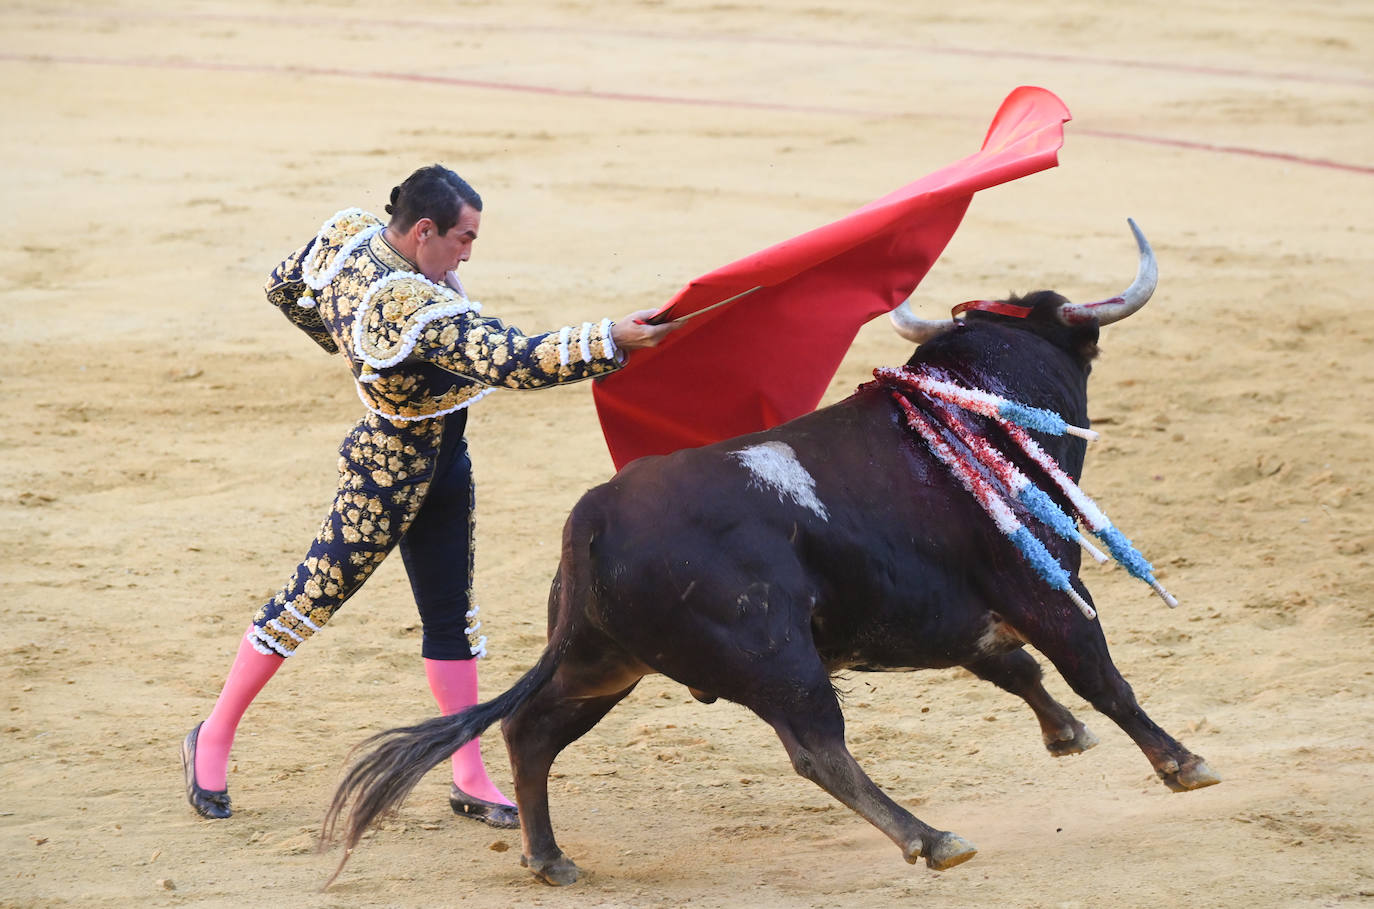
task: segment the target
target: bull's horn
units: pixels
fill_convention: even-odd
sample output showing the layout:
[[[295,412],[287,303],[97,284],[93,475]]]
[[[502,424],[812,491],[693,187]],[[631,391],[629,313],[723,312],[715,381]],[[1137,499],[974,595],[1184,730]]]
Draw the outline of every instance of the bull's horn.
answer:
[[[956,324],[952,319],[926,320],[915,315],[910,308],[909,299],[890,312],[890,318],[895,329],[903,338],[918,344],[924,343],[938,335],[952,329]]]
[[[1059,319],[1067,325],[1081,324],[1095,318],[1100,325],[1107,325],[1121,320],[1134,313],[1148,302],[1157,285],[1157,264],[1149,243],[1134,221],[1128,218],[1128,223],[1135,236],[1140,252],[1140,258],[1137,275],[1131,285],[1119,296],[1095,302],[1078,304],[1066,303],[1059,308]]]

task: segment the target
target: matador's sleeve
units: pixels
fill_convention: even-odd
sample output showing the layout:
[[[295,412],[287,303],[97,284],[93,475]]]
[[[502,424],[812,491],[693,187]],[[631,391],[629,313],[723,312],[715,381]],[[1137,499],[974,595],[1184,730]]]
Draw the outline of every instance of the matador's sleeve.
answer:
[[[264,288],[268,301],[277,308],[296,326],[329,353],[338,353],[338,347],[328,333],[312,298],[306,297],[303,304],[303,295],[307,288],[303,277],[304,262],[317,243],[317,237],[283,260],[271,273]]]
[[[520,389],[533,389],[604,375],[621,367],[624,358],[611,339],[611,320],[566,327],[546,334],[530,335],[479,314],[479,306],[444,288],[408,277],[387,283],[359,313],[355,322],[354,351],[367,366],[380,370],[408,359],[426,361],[452,373],[487,386]]]

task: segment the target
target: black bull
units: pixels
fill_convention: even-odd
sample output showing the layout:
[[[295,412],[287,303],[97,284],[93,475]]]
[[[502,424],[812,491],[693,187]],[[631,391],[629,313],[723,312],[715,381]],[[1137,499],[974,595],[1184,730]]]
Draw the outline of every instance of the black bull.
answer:
[[[881,791],[850,756],[832,676],[842,670],[878,671],[961,666],[1023,699],[1036,714],[1049,753],[1059,757],[1090,749],[1098,740],[1043,688],[1038,663],[1021,648],[1026,642],[1050,660],[1074,690],[1133,738],[1169,789],[1184,791],[1220,781],[1203,762],[1150,720],[1112,662],[1101,627],[1038,578],[970,496],[905,425],[888,389],[869,384],[844,401],[765,432],[632,463],[578,501],[565,525],[560,566],[550,592],[547,646],[536,665],[506,693],[462,713],[383,733],[367,743],[378,746],[349,770],[326,819],[326,840],[349,802],[354,802],[343,837],[350,850],[375,819],[396,807],[424,773],[500,718],[510,755],[522,827],[524,864],[549,884],[572,883],[580,872],[556,844],[549,816],[547,780],[555,756],[590,729],[648,673],[663,673],[706,702],[722,697],[747,707],[775,729],[796,769],[892,838],[908,861],[943,870],[972,858],[976,849],[962,837],[925,825]],[[1070,303],[1047,291],[1020,300],[1033,308],[1027,319],[977,312],[920,346],[908,365],[936,367],[961,382],[1060,413],[1071,424],[1087,426],[1086,382],[1098,335],[1098,319],[1065,319]],[[1075,438],[1038,436],[1042,445],[1077,480],[1085,444]],[[1058,536],[1040,535],[1085,600],[1092,601],[1077,574],[1079,549]],[[979,430],[995,435],[995,425],[979,420]]]

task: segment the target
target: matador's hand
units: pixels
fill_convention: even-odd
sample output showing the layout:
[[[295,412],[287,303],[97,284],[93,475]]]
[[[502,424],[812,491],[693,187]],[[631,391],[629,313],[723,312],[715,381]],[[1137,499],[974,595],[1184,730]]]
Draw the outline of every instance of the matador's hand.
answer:
[[[657,310],[647,309],[634,312],[613,323],[611,330],[611,338],[616,347],[623,350],[631,350],[655,346],[669,333],[679,328],[679,323],[670,322],[656,325],[646,324],[644,321],[654,314]]]

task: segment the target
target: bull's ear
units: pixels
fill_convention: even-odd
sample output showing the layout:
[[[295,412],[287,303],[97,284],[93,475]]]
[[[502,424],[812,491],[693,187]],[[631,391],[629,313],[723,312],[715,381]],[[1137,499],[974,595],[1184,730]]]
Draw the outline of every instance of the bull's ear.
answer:
[[[1071,337],[1069,347],[1085,365],[1090,366],[1092,362],[1100,353],[1099,341],[1100,329],[1095,320],[1076,326],[1070,329]]]
[[[1073,355],[1083,364],[1090,364],[1099,354],[1100,326],[1094,317],[1070,324],[1061,318],[1061,311],[1074,305],[1060,294],[1051,291],[1036,293],[1036,320],[1037,332],[1065,351]]]

